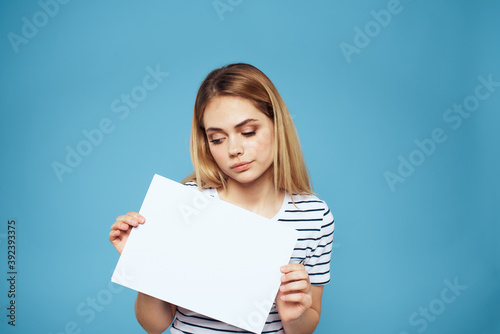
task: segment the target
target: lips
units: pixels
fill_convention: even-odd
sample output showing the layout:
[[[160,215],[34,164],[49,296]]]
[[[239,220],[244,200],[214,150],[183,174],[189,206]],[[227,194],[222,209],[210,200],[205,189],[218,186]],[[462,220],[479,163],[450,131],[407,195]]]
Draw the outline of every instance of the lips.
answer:
[[[250,167],[252,162],[237,162],[232,165],[231,168],[232,169],[237,172],[241,172],[246,170]]]

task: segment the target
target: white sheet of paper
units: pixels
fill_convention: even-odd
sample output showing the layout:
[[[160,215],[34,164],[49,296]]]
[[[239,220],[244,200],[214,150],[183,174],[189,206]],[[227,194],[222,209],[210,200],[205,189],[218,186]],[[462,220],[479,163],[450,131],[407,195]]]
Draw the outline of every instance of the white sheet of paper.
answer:
[[[206,196],[196,188],[183,185],[155,174],[139,212],[146,218],[146,223],[132,230],[113,274],[112,281],[187,309],[255,333],[261,333],[280,284],[280,267],[288,263],[297,239],[297,234],[295,230],[219,199]]]

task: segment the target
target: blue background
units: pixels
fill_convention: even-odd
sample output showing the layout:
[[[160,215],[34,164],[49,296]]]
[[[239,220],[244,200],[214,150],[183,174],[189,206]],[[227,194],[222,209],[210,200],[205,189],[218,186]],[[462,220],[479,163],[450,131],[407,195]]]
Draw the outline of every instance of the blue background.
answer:
[[[500,1],[402,1],[386,26],[376,25],[372,14],[390,6],[389,0],[337,1],[236,1],[220,16],[211,1],[73,1],[59,6],[45,22],[40,3],[32,1],[3,1],[0,5],[0,111],[1,169],[0,238],[2,278],[0,285],[0,332],[5,333],[141,333],[133,311],[135,292],[108,284],[119,255],[108,241],[109,230],[117,215],[139,209],[154,172],[179,181],[192,170],[189,153],[189,135],[193,104],[198,86],[209,71],[230,62],[248,62],[260,68],[275,83],[295,120],[317,194],[333,208],[336,224],[331,283],[325,288],[321,321],[315,333],[500,333],[500,176],[500,86],[495,88],[456,130],[442,118],[447,109],[473,95],[481,77],[500,82]],[[15,329],[6,323],[7,287],[7,219],[17,219],[17,316]],[[55,161],[66,165],[67,145],[74,149],[85,137],[81,131],[96,129],[108,117],[114,127],[71,172],[63,173],[61,182],[51,166]],[[418,148],[414,141],[428,139],[435,128],[443,129],[446,139],[392,190],[384,173],[397,173],[401,155],[406,160]],[[141,84],[149,66],[170,74],[123,118],[112,110],[111,103]],[[373,35],[368,43],[346,58],[341,42],[355,46],[356,27]],[[10,32],[23,38],[23,17],[41,26],[19,45],[8,40]],[[454,295],[445,281],[462,286]],[[103,302],[92,308],[92,299]]]

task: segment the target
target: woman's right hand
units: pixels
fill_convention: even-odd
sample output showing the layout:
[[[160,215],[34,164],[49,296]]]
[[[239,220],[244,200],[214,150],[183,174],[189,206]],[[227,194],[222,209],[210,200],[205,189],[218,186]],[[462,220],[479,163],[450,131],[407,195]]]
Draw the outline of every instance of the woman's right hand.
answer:
[[[130,212],[125,215],[118,216],[115,222],[111,227],[111,231],[109,235],[109,240],[118,251],[121,254],[132,228],[138,226],[138,224],[142,224],[146,221],[143,216],[136,212]]]

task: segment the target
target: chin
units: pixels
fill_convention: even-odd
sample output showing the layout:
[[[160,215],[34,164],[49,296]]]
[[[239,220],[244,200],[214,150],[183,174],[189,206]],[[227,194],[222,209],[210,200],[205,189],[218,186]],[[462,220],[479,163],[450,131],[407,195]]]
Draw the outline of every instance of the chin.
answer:
[[[242,173],[240,174],[232,175],[229,176],[232,180],[242,184],[248,184],[253,182],[259,178],[249,174],[245,175]]]
[[[244,177],[246,178],[233,178],[233,180],[241,184],[249,184],[255,181],[257,179],[253,178],[248,178]]]

